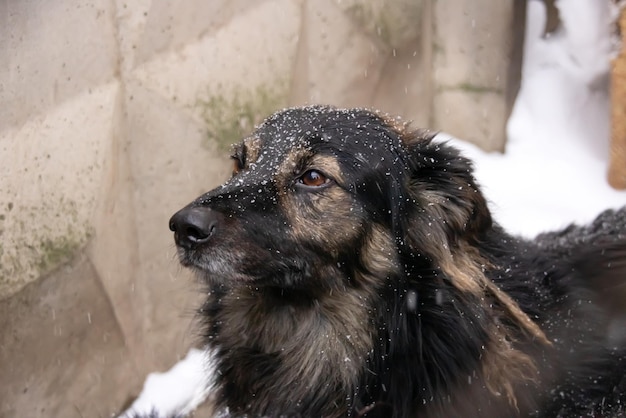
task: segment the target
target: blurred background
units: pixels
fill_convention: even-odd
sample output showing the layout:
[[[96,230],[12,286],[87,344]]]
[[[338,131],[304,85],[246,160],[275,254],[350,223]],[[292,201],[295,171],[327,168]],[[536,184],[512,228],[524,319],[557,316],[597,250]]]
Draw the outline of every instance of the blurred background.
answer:
[[[440,130],[472,143],[487,152],[504,152],[507,147],[507,124],[521,85],[528,4],[537,0],[185,0],[0,1],[0,417],[109,417],[139,393],[147,372],[168,368],[200,341],[192,318],[202,296],[190,275],[179,267],[167,223],[170,215],[197,196],[219,184],[230,174],[229,147],[273,111],[288,106],[315,103],[377,108],[413,121],[413,125]],[[613,64],[614,90],[623,96],[609,107],[610,60],[620,63],[619,46],[610,55],[606,45],[583,37],[598,54],[594,76],[580,82],[583,88],[602,93],[607,127],[609,111],[624,113],[626,73]],[[606,129],[595,138],[608,151],[602,165],[615,187],[626,187],[626,125],[613,135]],[[618,42],[618,13],[609,12],[609,0],[596,0],[603,12],[603,39]],[[561,27],[559,9],[552,1],[545,8],[539,36],[546,40]]]

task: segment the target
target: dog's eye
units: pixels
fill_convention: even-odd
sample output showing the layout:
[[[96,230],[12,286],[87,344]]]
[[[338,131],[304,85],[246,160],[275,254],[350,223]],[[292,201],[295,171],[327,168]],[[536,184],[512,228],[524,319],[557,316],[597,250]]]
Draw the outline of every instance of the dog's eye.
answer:
[[[299,179],[299,183],[300,183],[306,186],[313,187],[319,187],[329,182],[328,178],[320,172],[316,170],[309,170],[302,175]]]

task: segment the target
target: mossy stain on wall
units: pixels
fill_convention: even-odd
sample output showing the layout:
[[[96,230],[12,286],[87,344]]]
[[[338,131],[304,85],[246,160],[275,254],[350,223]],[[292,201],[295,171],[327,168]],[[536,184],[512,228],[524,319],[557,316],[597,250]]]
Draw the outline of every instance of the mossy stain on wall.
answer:
[[[52,238],[47,238],[40,242],[38,246],[39,257],[36,263],[39,271],[42,275],[47,273],[65,262],[69,261],[83,245],[82,239],[70,235],[68,236],[62,236],[51,239]]]
[[[197,106],[207,127],[206,143],[202,144],[208,147],[211,142],[215,142],[221,150],[229,150],[230,146],[252,132],[257,124],[269,115],[287,104],[287,83],[278,83],[274,86],[262,85],[252,89],[236,88],[228,93],[217,93],[207,94],[205,99],[198,100]]]
[[[14,208],[14,204],[4,206],[5,210],[0,216],[0,235],[4,239],[0,245],[0,299],[11,295],[20,289],[26,284],[50,272],[73,258],[84,246],[92,235],[90,226],[81,222],[77,212],[76,202],[61,198],[53,203],[48,201],[43,207],[35,206],[18,206]],[[35,229],[33,219],[39,219]],[[47,221],[40,222],[44,213]]]

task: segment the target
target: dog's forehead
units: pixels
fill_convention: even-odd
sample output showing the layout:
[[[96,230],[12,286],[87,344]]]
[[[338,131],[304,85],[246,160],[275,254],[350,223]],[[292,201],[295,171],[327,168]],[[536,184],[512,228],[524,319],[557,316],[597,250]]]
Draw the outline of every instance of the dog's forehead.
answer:
[[[275,113],[267,118],[257,131],[257,135],[262,138],[265,145],[269,142],[278,147],[287,149],[300,145],[306,145],[314,138],[320,140],[330,140],[329,134],[336,132],[342,128],[350,128],[359,123],[364,123],[365,119],[373,117],[370,112],[358,109],[352,109],[348,110],[317,106],[292,108]],[[341,136],[335,139],[341,140]]]
[[[298,149],[310,149],[322,143],[325,150],[340,149],[360,141],[369,143],[380,151],[379,142],[383,141],[388,142],[390,137],[382,134],[384,128],[389,126],[384,119],[372,111],[365,109],[342,109],[326,106],[310,106],[306,107],[290,108],[271,115],[256,130],[253,135],[257,142],[258,152],[269,157],[273,160],[281,159]]]

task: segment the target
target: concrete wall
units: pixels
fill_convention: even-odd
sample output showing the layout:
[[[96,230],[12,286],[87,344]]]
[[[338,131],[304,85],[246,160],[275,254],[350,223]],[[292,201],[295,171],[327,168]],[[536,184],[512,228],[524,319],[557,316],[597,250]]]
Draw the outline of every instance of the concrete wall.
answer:
[[[178,265],[166,221],[173,212],[199,194],[219,184],[228,174],[227,147],[276,108],[303,103],[330,103],[341,106],[373,106],[415,121],[416,125],[445,130],[491,149],[504,148],[504,124],[517,78],[510,73],[513,44],[514,0],[439,2],[428,0],[174,0],[26,1],[0,0],[0,368],[0,416],[108,416],[138,391],[147,371],[167,367],[198,341],[191,319],[200,297],[196,283]]]

